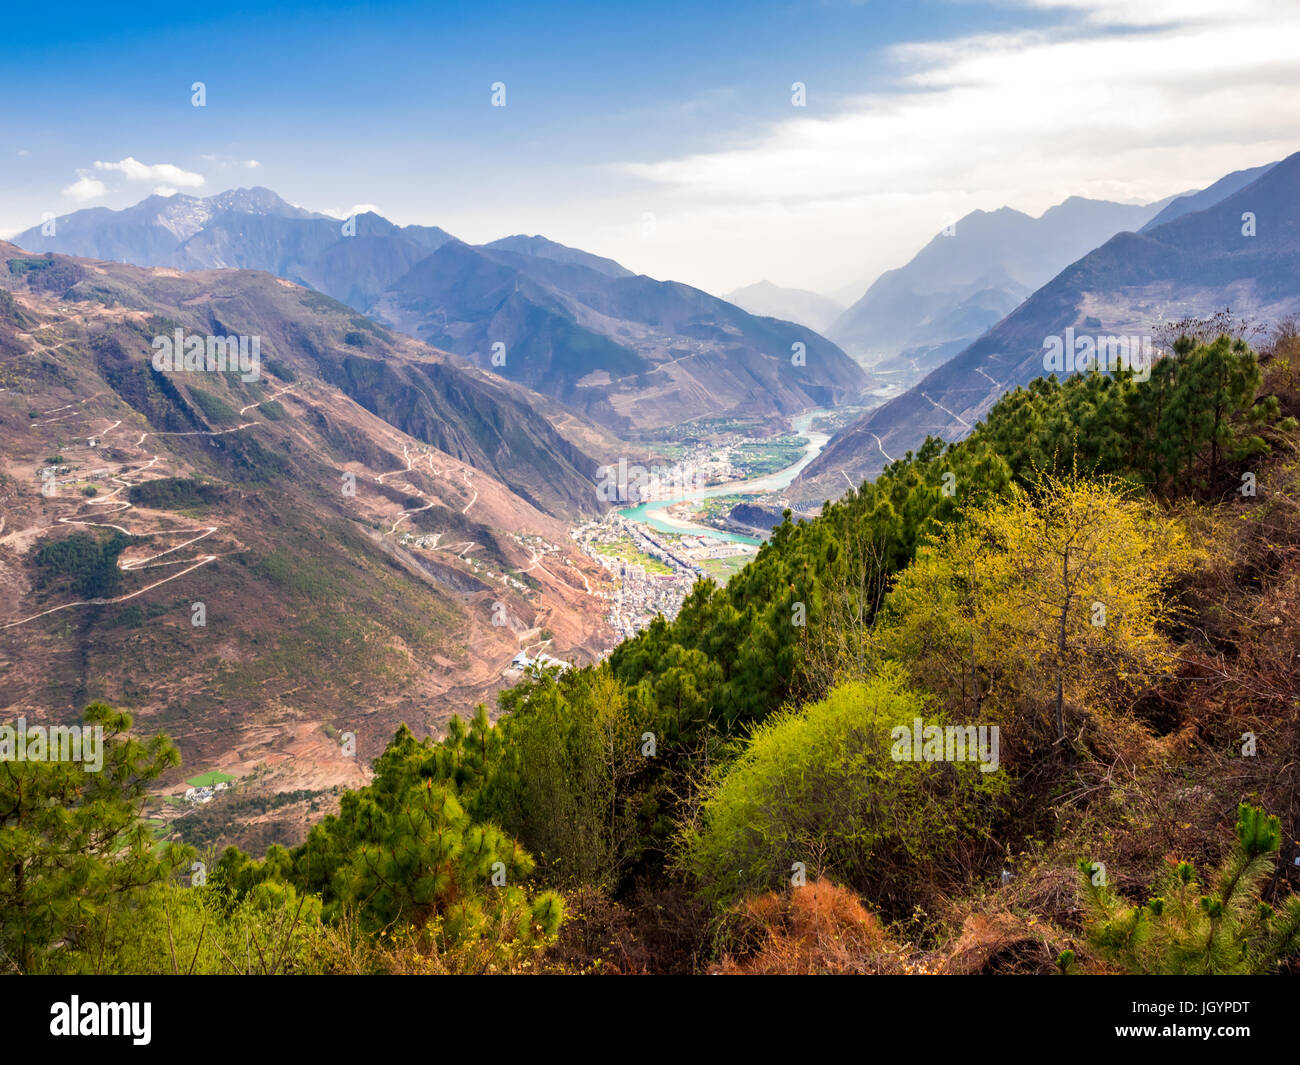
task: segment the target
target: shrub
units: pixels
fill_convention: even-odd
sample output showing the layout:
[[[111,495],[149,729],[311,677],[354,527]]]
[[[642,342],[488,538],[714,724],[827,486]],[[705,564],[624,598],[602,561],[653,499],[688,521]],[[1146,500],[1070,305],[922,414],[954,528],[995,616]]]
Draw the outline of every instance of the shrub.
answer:
[[[878,921],[851,891],[821,879],[798,889],[768,893],[740,903],[734,914],[733,950],[723,956],[720,973],[732,975],[836,975],[897,973],[904,970],[899,949],[888,941]]]
[[[267,884],[237,900],[218,879],[203,886],[189,886],[184,880],[156,883],[137,893],[136,906],[118,908],[101,916],[82,937],[75,948],[56,958],[50,969],[63,973],[106,975],[274,975],[315,973],[327,968],[331,953],[320,921],[321,903],[316,896],[298,894],[291,885]]]
[[[708,894],[720,902],[777,888],[789,877],[794,862],[804,862],[809,875],[832,875],[889,909],[907,911],[927,881],[943,882],[962,856],[963,845],[986,835],[996,798],[1005,788],[1004,773],[983,772],[975,762],[894,761],[891,731],[900,726],[911,734],[915,718],[942,727],[947,719],[906,686],[901,668],[887,664],[871,681],[841,684],[823,701],[799,710],[782,711],[756,728],[740,756],[711,789],[700,810],[700,827],[685,831],[686,865],[700,877]]]

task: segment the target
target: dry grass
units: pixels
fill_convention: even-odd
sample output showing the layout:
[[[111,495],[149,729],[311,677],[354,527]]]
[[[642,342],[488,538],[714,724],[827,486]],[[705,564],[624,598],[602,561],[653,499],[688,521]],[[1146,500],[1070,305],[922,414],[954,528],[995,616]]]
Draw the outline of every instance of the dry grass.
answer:
[[[889,940],[878,921],[851,890],[820,879],[808,885],[783,892],[773,892],[743,901],[734,912],[733,950],[724,954],[716,973],[736,975],[792,974],[797,975],[883,974],[913,971],[903,950]]]

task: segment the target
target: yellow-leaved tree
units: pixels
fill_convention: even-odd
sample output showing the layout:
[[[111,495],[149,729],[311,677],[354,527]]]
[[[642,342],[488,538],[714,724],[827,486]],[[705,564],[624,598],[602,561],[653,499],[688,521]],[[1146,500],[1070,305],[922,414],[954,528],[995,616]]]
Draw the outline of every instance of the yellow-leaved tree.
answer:
[[[974,510],[923,547],[887,597],[868,645],[872,659],[905,662],[917,681],[939,694],[950,708],[967,719],[1000,715],[1030,749],[1042,738],[1060,743],[1114,697],[1138,692],[1174,668],[1165,631],[1175,609],[1169,591],[1173,578],[1191,563],[1192,550],[1179,520],[1113,482],[1045,476],[1033,487]]]

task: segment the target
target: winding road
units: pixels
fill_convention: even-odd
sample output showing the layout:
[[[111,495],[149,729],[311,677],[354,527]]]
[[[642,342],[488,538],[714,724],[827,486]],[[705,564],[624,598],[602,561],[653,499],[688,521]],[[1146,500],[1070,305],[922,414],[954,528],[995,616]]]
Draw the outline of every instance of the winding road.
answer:
[[[88,605],[107,605],[125,602],[188,574],[216,560],[219,556],[214,554],[203,554],[184,559],[157,561],[206,538],[219,530],[219,526],[207,526],[194,536],[163,551],[141,558],[119,559],[117,563],[120,572],[132,572],[143,569],[182,565],[186,568],[123,596],[69,602],[5,624],[0,629],[7,629],[23,625],[60,611]],[[192,529],[159,529],[146,532],[134,532],[118,524],[90,521],[79,518],[62,517],[56,520],[58,524],[108,528],[133,536],[159,536],[196,531]],[[107,513],[121,513],[135,506],[125,499],[115,499],[122,491],[142,482],[130,482],[119,475],[110,479],[119,486],[104,497],[88,500],[83,506],[90,507],[112,506],[116,509]],[[248,422],[229,429],[210,431],[178,432],[143,432],[134,447],[141,448],[148,436],[222,435],[262,423]],[[153,467],[161,457],[155,453],[149,453],[149,461],[131,472],[137,475]],[[102,440],[121,425],[120,419],[90,439]],[[74,404],[69,404],[43,413],[42,417],[88,402],[93,396]],[[288,386],[268,398],[273,399],[288,392],[293,386]],[[240,415],[252,407],[257,403],[242,408]],[[35,425],[51,424],[40,420]]]

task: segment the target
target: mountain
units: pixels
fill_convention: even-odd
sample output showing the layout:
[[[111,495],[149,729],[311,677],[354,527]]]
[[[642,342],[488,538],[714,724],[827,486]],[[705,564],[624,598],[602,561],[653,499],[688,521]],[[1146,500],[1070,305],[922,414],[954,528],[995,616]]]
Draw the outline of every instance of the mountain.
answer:
[[[807,290],[781,287],[765,280],[731,292],[722,298],[755,315],[782,319],[804,325],[822,333],[845,309],[844,304]]]
[[[323,216],[289,205],[268,188],[234,189],[204,199],[181,194],[170,196],[153,195],[133,206],[117,211],[102,207],[85,209],[54,219],[54,233],[47,235],[39,225],[16,236],[13,243],[30,251],[49,251],[115,261],[131,261],[141,265],[173,265],[165,261],[185,242],[221,216],[233,214],[241,217],[305,221],[330,221]]]
[[[870,279],[859,279],[839,285],[827,293],[828,298],[844,307],[848,307],[859,300],[872,283]]]
[[[437,227],[397,226],[371,212],[344,223],[292,207],[268,190],[252,188],[205,199],[153,197],[125,211],[85,210],[55,220],[55,234],[45,237],[38,226],[15,239],[25,248],[187,270],[222,268],[263,270],[326,294],[392,327],[468,358],[480,366],[544,394],[619,434],[650,432],[704,417],[776,418],[857,398],[870,384],[861,369],[839,349],[809,328],[753,315],[694,288],[635,275],[618,263],[538,236],[510,236],[480,247],[468,246]]]
[[[1207,209],[1259,178],[1277,163],[1272,163],[1231,173],[1202,190],[1177,197],[1138,231],[1146,232],[1184,215]]]
[[[234,189],[209,198],[153,196],[119,212],[97,207],[56,218],[52,236],[35,227],[17,236],[14,243],[29,250],[189,270],[233,268],[264,270],[331,295],[363,312],[386,287],[404,275],[411,266],[453,237],[437,227],[412,226],[398,227],[372,212],[344,222],[289,205],[268,188]]]
[[[415,266],[374,304],[370,313],[394,328],[471,359],[556,400],[623,435],[659,429],[702,418],[775,417],[855,399],[867,385],[866,374],[838,348],[808,328],[750,314],[699,289],[638,275],[617,275],[576,262],[451,241]]]
[[[568,247],[538,235],[532,236],[515,235],[490,242],[482,247],[548,259],[557,262],[584,266],[612,277],[634,277],[633,273],[613,260]]]
[[[496,375],[477,370],[449,353],[436,351],[384,329],[331,298],[257,271],[156,271],[58,256],[31,257],[12,245],[4,245],[10,272],[31,290],[56,295],[70,307],[93,303],[185,321],[194,319],[190,301],[202,298],[203,316],[194,326],[203,334],[260,336],[263,356],[274,365],[288,352],[311,363],[305,369],[406,433],[492,475],[542,511],[557,517],[591,516],[603,509],[594,496],[593,477],[599,461],[561,435],[535,407],[535,396]]]
[[[9,710],[74,719],[91,699],[131,708],[149,731],[165,729],[178,740],[190,772],[218,766],[243,777],[261,765],[281,792],[353,783],[403,719],[425,730],[497,691],[514,654],[539,645],[568,660],[590,661],[614,640],[605,622],[601,570],[573,546],[562,514],[597,513],[590,460],[555,432],[517,386],[375,325],[328,297],[258,271],[175,272],[23,251],[0,242],[0,677]],[[246,336],[259,338],[257,373],[156,369],[157,339],[184,336]],[[351,762],[321,730],[355,731],[359,751]]]
[[[841,431],[791,485],[791,498],[805,500],[832,498],[876,475],[887,462],[917,447],[929,433],[951,440],[962,437],[1003,393],[1045,374],[1045,341],[1073,328],[1078,336],[1149,336],[1159,323],[1212,314],[1227,307],[1255,321],[1271,322],[1300,311],[1300,161],[1299,153],[1265,170],[1255,180],[1206,209],[1184,214],[1145,233],[1122,232],[1066,268],[987,332],[908,391]],[[1245,234],[1247,212],[1256,219],[1255,236]]]
[[[1035,218],[1007,207],[990,212],[974,211],[931,240],[907,265],[884,274],[827,328],[826,335],[879,375],[886,375],[907,386],[948,359],[1071,262],[1122,230],[1139,228],[1169,201],[1140,206],[1071,197]]]

